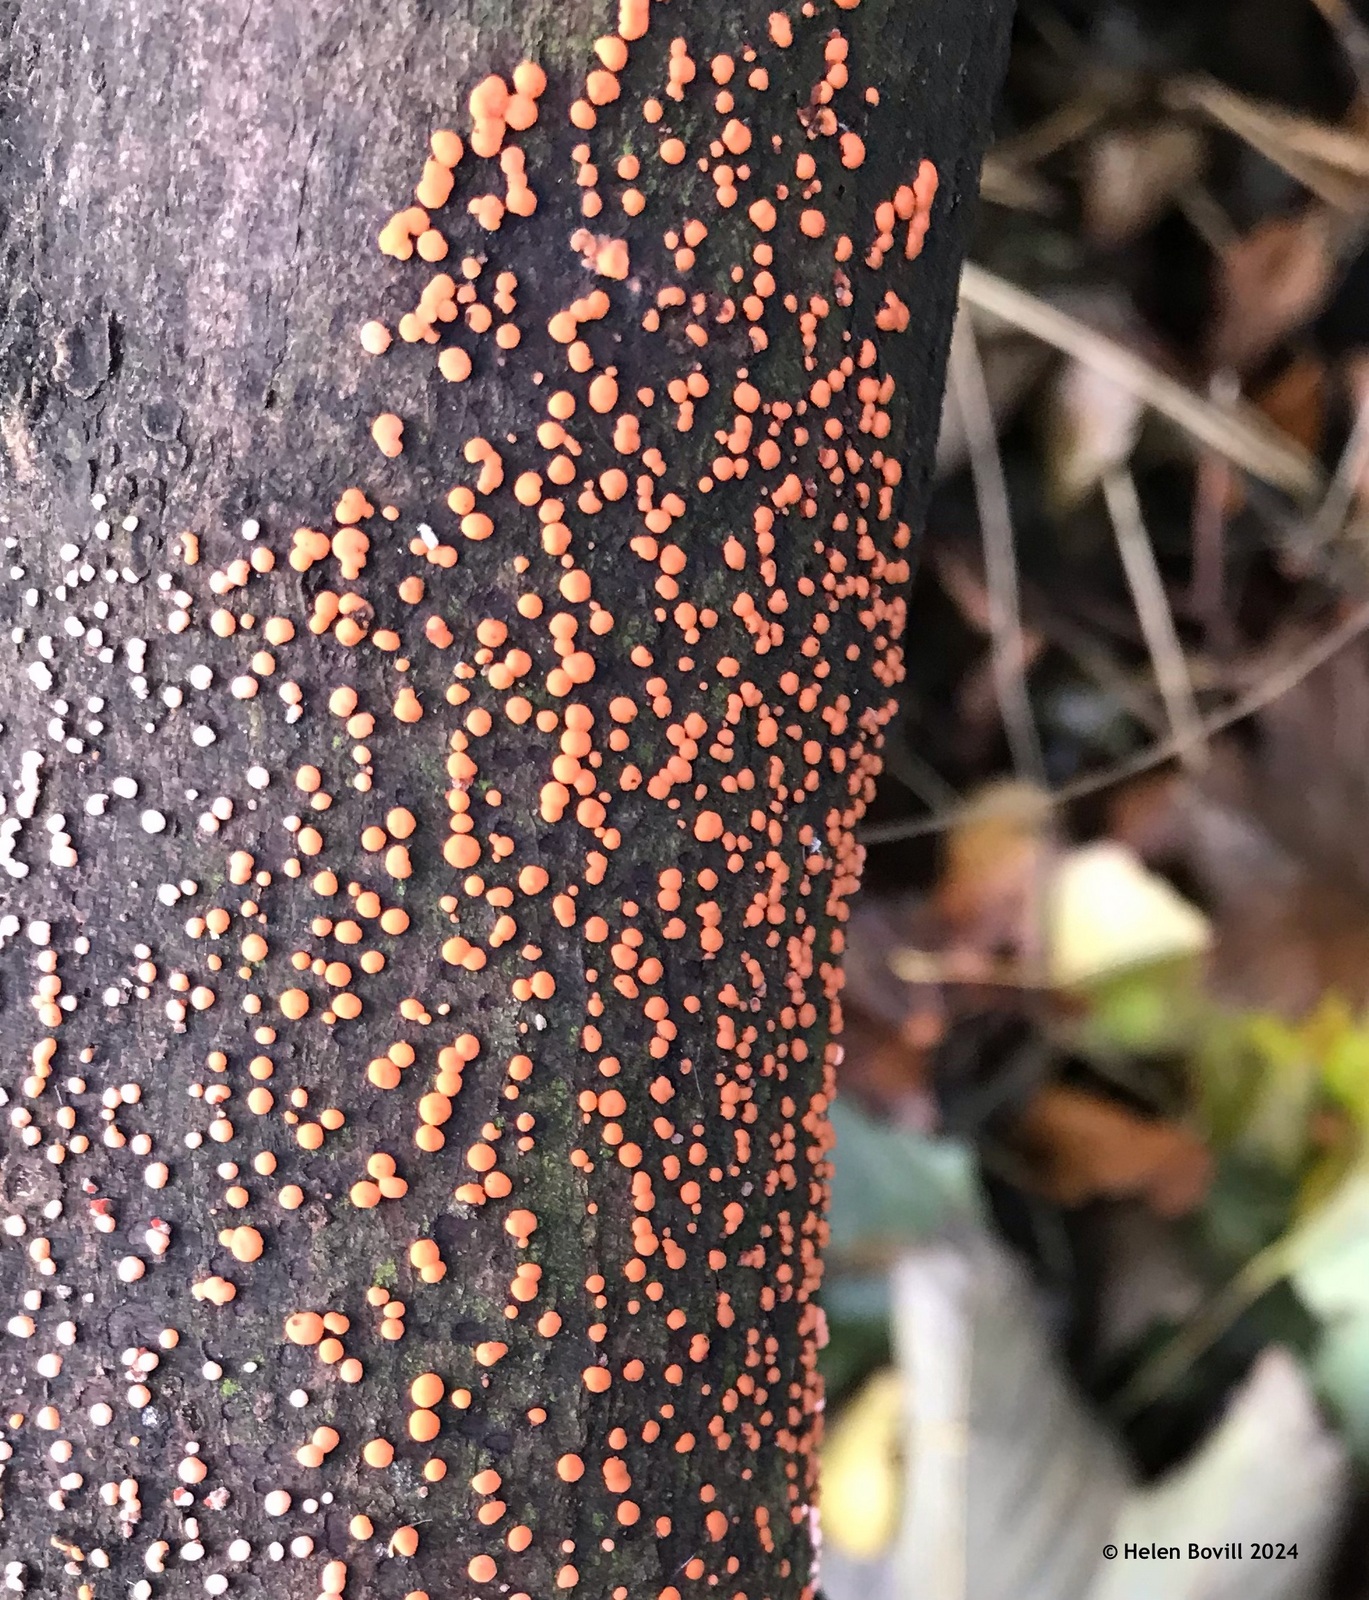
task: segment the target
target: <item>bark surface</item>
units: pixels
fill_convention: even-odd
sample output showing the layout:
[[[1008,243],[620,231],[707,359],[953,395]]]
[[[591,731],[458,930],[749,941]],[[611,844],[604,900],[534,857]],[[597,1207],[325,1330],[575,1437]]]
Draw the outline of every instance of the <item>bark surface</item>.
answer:
[[[1008,28],[998,0],[671,4],[184,0],[8,1],[0,6],[0,650],[0,1032],[3,1036],[1,1554],[8,1591],[44,1596],[399,1596],[794,1597],[813,1594],[820,1269],[845,907],[860,872],[855,833],[895,701],[906,584],[932,447],[965,218]]]

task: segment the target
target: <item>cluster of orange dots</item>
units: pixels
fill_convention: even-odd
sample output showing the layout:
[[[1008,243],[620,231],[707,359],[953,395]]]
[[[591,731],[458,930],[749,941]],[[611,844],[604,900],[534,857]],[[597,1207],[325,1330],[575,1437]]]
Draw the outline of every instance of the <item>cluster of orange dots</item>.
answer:
[[[359,333],[378,380],[397,359],[432,362],[452,481],[401,509],[433,439],[423,418],[368,406],[362,456],[322,526],[290,530],[280,562],[263,546],[211,574],[214,636],[246,646],[233,699],[277,689],[303,756],[262,802],[263,831],[229,855],[223,901],[188,922],[195,962],[140,958],[138,980],[199,1014],[236,981],[250,1046],[214,1048],[192,1093],[224,1185],[215,1260],[189,1291],[226,1320],[256,1307],[273,1253],[347,1235],[372,1283],[353,1304],[331,1289],[274,1310],[282,1362],[337,1403],[292,1449],[295,1467],[349,1495],[350,1558],[325,1561],[320,1592],[342,1595],[367,1546],[420,1562],[425,1517],[467,1518],[465,1576],[514,1595],[590,1588],[620,1539],[662,1540],[672,1577],[646,1600],[680,1600],[690,1585],[735,1585],[759,1548],[787,1578],[806,1548],[819,1398],[817,1301],[845,910],[861,867],[855,836],[895,702],[909,545],[887,344],[910,323],[907,268],[922,252],[937,196],[937,168],[924,159],[858,216],[842,176],[865,169],[874,86],[859,87],[849,38],[809,0],[770,14],[762,37],[698,61],[683,36],[650,46],[651,0],[624,0],[570,98],[570,169],[544,162],[547,74],[528,60],[469,89],[465,122],[433,132],[413,192],[376,241],[405,290]],[[515,1484],[477,1453],[460,1419],[545,1430],[548,1482]],[[542,319],[519,315],[529,255],[544,249],[574,287]],[[653,1453],[690,1459],[694,1501],[658,1509],[643,1491]],[[285,672],[301,646],[338,675],[316,706]],[[326,1096],[289,1048],[331,1029]],[[557,1247],[579,1227],[599,1265],[568,1283]],[[763,105],[803,64],[802,92],[782,124]],[[431,1499],[396,1521],[414,1467]],[[871,311],[857,334],[853,275],[864,272]],[[41,1094],[58,1045],[45,1041],[30,1080]],[[477,1305],[479,1330],[449,1333],[456,1305]],[[592,1540],[575,1505],[612,1508]],[[257,618],[255,594],[270,584],[282,613]],[[575,1371],[575,1394],[557,1393],[548,1373]],[[182,1479],[213,1482],[197,1453]],[[479,395],[501,397],[474,432]]]

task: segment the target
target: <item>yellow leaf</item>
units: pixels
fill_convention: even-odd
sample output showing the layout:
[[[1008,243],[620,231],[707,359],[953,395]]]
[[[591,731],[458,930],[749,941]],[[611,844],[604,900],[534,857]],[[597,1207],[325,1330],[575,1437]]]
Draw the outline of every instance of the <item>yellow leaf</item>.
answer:
[[[894,1368],[878,1371],[842,1410],[824,1437],[821,1453],[820,1504],[823,1539],[854,1559],[874,1559],[890,1545],[897,1530],[904,1482],[899,1443],[903,1424],[903,1380]]]
[[[1210,946],[1213,937],[1209,921],[1165,880],[1147,870],[1136,854],[1124,845],[1106,841],[1078,848],[1064,856],[1054,874],[1048,892],[1047,907],[1051,981],[1059,988],[1076,988],[1128,969],[1200,954]]]

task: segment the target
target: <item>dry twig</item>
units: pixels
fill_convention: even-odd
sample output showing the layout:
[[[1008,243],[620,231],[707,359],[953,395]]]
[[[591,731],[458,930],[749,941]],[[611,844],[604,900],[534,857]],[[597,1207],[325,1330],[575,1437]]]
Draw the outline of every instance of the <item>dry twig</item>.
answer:
[[[975,264],[965,264],[960,285],[961,302],[1018,327],[1106,375],[1135,394],[1198,442],[1264,482],[1308,503],[1322,493],[1323,475],[1317,461],[1306,451],[1250,409],[1227,410],[1198,395],[1154,367],[1150,362],[1042,299]]]
[[[1369,101],[1369,31],[1354,12],[1346,0],[1311,0],[1313,4],[1337,35],[1342,49],[1357,80],[1360,96]]]
[[[1369,629],[1369,600],[1358,605],[1337,625],[1220,712],[1200,721],[1200,735],[1206,741],[1280,698]],[[1048,802],[1055,808],[1083,799],[1170,761],[1182,753],[1179,742],[1173,734],[1131,757],[1100,772],[1084,776],[1048,794]],[[861,843],[874,844],[943,833],[971,817],[982,815],[982,804],[971,803],[921,819],[880,825],[861,830]]]
[[[1334,541],[1341,532],[1369,467],[1369,394],[1358,407],[1354,425],[1322,502],[1309,524],[1307,543],[1313,553],[1321,552]]]
[[[1163,98],[1170,110],[1200,114],[1235,134],[1329,205],[1350,214],[1363,213],[1369,202],[1369,140],[1353,132],[1253,100],[1204,75],[1178,79],[1166,87]]]
[[[1179,760],[1196,769],[1205,763],[1206,753],[1202,721],[1163,582],[1146,529],[1132,476],[1125,467],[1107,472],[1102,481],[1104,498],[1117,540],[1118,549],[1170,723],[1171,735],[1178,743]]]
[[[966,437],[983,542],[989,609],[990,644],[995,690],[1017,775],[1039,782],[1044,778],[1044,762],[1026,688],[1025,671],[1027,652],[1022,629],[1010,505],[996,438],[996,427],[975,335],[967,317],[958,318],[950,351],[949,384],[951,396],[961,415]]]

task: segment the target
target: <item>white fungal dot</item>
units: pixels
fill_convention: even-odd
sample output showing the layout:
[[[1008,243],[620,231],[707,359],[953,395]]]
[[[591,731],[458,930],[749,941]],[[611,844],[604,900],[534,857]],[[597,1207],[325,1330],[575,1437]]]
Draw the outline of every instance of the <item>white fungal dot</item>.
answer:
[[[162,813],[152,809],[144,811],[141,815],[140,820],[143,830],[149,834],[155,835],[163,831],[166,826],[166,820]]]

